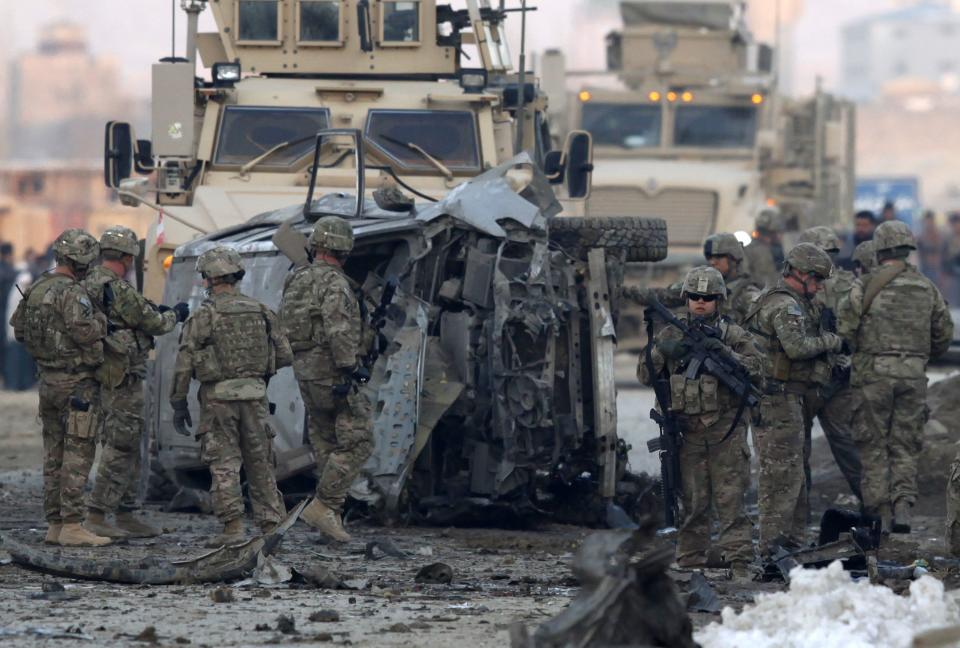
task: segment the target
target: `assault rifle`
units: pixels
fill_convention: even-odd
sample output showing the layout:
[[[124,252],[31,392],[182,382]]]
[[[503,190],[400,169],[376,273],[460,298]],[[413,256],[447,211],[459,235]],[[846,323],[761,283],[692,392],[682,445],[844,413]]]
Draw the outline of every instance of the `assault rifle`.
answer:
[[[831,400],[835,395],[849,384],[851,376],[851,363],[839,361],[831,366],[831,381],[821,389],[821,396],[826,401]],[[820,319],[820,326],[822,331],[833,333],[838,333],[836,313],[831,308],[825,307],[821,310]],[[845,339],[839,356],[850,356],[851,350]]]
[[[651,418],[660,426],[660,436],[648,443],[648,451],[660,453],[662,490],[665,507],[665,519],[667,526],[675,526],[678,518],[677,495],[680,488],[679,450],[683,441],[681,422],[671,408],[669,377],[656,374],[653,363],[652,350],[654,339],[653,321],[656,316],[677,328],[691,347],[686,357],[687,364],[684,374],[688,380],[695,380],[703,373],[712,375],[740,400],[740,404],[732,426],[721,442],[725,441],[737,427],[745,409],[755,407],[760,404],[761,392],[751,381],[749,373],[736,359],[726,352],[707,349],[708,339],[722,339],[721,329],[701,321],[690,324],[678,318],[657,300],[653,299],[648,302],[644,315],[647,322],[648,341],[646,351],[646,362],[660,411],[651,410]]]
[[[391,275],[384,284],[379,303],[369,317],[374,335],[369,349],[361,358],[361,366],[351,374],[348,380],[333,387],[334,396],[344,397],[351,390],[358,391],[358,386],[367,383],[370,379],[372,369],[377,360],[386,347],[387,341],[381,332],[386,323],[386,312],[393,300],[400,282],[396,276]],[[361,317],[365,319],[368,317],[365,297],[361,290],[358,296],[360,307]]]

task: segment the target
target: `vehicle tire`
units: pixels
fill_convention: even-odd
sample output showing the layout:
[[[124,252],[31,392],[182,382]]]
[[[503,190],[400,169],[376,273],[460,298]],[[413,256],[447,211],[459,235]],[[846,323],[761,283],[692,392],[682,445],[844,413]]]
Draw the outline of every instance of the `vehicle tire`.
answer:
[[[586,259],[587,251],[591,248],[609,248],[626,251],[625,262],[653,262],[663,260],[667,254],[667,225],[663,219],[626,216],[565,217],[561,216],[551,219],[548,225],[550,240],[580,259]]]

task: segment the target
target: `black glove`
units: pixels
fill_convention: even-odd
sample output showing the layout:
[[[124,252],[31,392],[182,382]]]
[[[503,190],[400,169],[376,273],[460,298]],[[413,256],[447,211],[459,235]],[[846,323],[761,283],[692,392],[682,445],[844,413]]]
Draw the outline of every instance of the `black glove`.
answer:
[[[189,317],[190,313],[190,309],[188,304],[184,302],[180,302],[173,306],[172,310],[175,311],[178,323],[182,323]]]
[[[162,304],[156,305],[156,307],[158,312],[162,314],[164,313],[173,310],[169,306]]]
[[[357,383],[362,384],[366,384],[370,379],[370,371],[365,367],[361,365],[351,373],[351,378]]]
[[[842,342],[840,353],[844,355],[852,355],[852,349],[848,341],[845,338]]]
[[[339,398],[345,398],[349,393],[351,389],[354,385],[350,382],[345,382],[340,384],[332,386],[332,393],[334,397]]]
[[[171,403],[174,410],[173,423],[178,434],[185,436],[190,436],[188,428],[192,427],[192,420],[189,411],[188,405],[186,400],[182,400]]]
[[[686,341],[669,339],[658,343],[657,345],[661,353],[667,358],[678,360],[687,356],[690,351],[690,346]]]

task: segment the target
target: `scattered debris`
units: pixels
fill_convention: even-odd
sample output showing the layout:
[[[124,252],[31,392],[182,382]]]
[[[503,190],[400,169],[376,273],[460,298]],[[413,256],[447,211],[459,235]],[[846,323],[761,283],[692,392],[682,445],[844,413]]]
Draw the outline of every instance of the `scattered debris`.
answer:
[[[192,643],[190,639],[181,636],[177,636],[173,641],[177,644],[186,645]]]
[[[403,633],[408,633],[412,632],[411,628],[407,624],[397,622],[386,628],[382,632]]]
[[[44,581],[41,586],[41,592],[31,594],[30,598],[35,600],[62,601],[77,600],[82,596],[77,592],[67,592],[61,583],[53,581]]]
[[[269,624],[259,623],[254,626],[254,631],[271,631],[272,629]]]
[[[152,626],[147,626],[137,635],[133,639],[133,641],[155,644],[159,643],[159,638],[155,627],[151,625]]]
[[[693,572],[690,579],[687,603],[687,609],[691,611],[717,614],[721,612],[722,606],[715,590],[708,582],[705,576],[699,572]]]
[[[653,517],[645,517],[637,531],[619,530],[594,533],[585,539],[573,564],[573,571],[583,584],[582,590],[566,609],[540,626],[531,637],[523,623],[512,626],[510,632],[512,648],[589,648],[614,645],[670,646],[676,648],[696,648],[692,635],[692,623],[681,601],[675,584],[666,571],[673,559],[673,547],[656,541],[656,524]]]
[[[327,568],[317,565],[311,565],[306,567],[296,569],[295,574],[305,582],[321,589],[344,589],[345,587],[341,578]]]
[[[759,595],[755,604],[749,605],[739,614],[727,606],[722,613],[722,623],[713,623],[697,633],[696,638],[704,648],[831,648],[880,645],[886,648],[911,648],[915,637],[929,630],[960,624],[960,609],[952,597],[946,596],[943,583],[929,576],[924,576],[910,584],[908,596],[902,598],[886,587],[872,585],[864,579],[854,582],[838,560],[823,570],[795,568],[791,573],[789,591]]]
[[[771,580],[782,579],[789,584],[792,571],[798,567],[825,567],[836,561],[843,561],[844,569],[862,571],[866,569],[866,558],[864,549],[860,547],[849,533],[843,533],[839,540],[815,547],[799,549],[794,551],[788,551],[782,547],[778,548],[764,565],[763,580]]]
[[[232,588],[222,587],[214,590],[210,595],[210,597],[214,603],[231,603],[236,601],[236,597]]]
[[[432,557],[434,554],[433,548],[430,546],[423,546],[416,549],[416,555],[424,557]]]
[[[95,638],[84,633],[80,627],[71,626],[64,630],[61,629],[29,626],[24,628],[0,627],[0,639],[25,636],[36,637],[44,639],[73,639],[85,641],[93,641]]]
[[[415,577],[415,582],[423,584],[450,584],[453,580],[453,571],[451,567],[444,563],[437,562],[423,566],[417,573]]]
[[[266,586],[284,583],[291,581],[293,577],[293,573],[290,567],[282,563],[274,557],[260,553],[257,556],[257,565],[250,578],[245,583],[255,583]]]
[[[246,576],[252,572],[260,560],[259,555],[269,556],[279,548],[284,534],[295,523],[308,500],[304,500],[290,512],[285,520],[271,533],[254,538],[240,545],[219,548],[193,559],[173,562],[151,557],[135,562],[113,561],[99,561],[92,558],[75,557],[69,552],[35,549],[15,541],[10,536],[0,536],[0,541],[17,565],[36,571],[63,577],[123,583],[146,584],[173,584],[185,582],[206,583],[232,581]]]
[[[340,621],[340,615],[336,610],[328,609],[323,609],[314,612],[309,615],[309,620],[313,622],[331,623]]]
[[[391,540],[387,538],[382,538],[370,541],[366,545],[364,554],[367,559],[372,560],[378,560],[384,555],[405,560],[409,558],[406,552],[401,549]],[[383,555],[376,555],[378,549]]]
[[[297,632],[294,619],[292,615],[288,615],[280,614],[276,620],[276,629],[283,634],[296,634]]]

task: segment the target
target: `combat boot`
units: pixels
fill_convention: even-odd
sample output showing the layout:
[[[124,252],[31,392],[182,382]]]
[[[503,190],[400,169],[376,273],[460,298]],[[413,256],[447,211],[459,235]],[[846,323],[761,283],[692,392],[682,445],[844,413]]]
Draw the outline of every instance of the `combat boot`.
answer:
[[[97,535],[84,528],[80,523],[64,523],[58,538],[58,543],[62,546],[103,546],[108,545],[112,542],[110,538]]]
[[[349,542],[352,538],[344,529],[339,513],[326,505],[319,500],[315,498],[303,511],[300,516],[305,522],[336,542]]]
[[[61,523],[50,523],[44,541],[45,544],[59,544],[59,538],[62,527]]]
[[[242,518],[237,518],[225,522],[223,532],[205,543],[205,546],[209,548],[217,548],[222,546],[239,544],[245,541],[246,537]]]
[[[99,536],[114,539],[120,539],[130,537],[126,531],[110,525],[106,519],[104,513],[96,509],[89,509],[84,525],[88,531]]]
[[[161,535],[162,531],[140,519],[131,511],[124,511],[117,514],[116,519],[116,527],[125,532],[132,538],[146,538],[155,537]]]
[[[911,511],[912,505],[905,499],[902,498],[897,500],[894,506],[892,529],[892,533],[905,534],[911,533]]]

